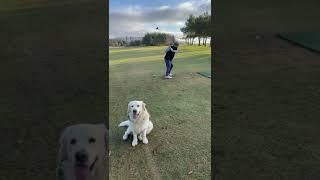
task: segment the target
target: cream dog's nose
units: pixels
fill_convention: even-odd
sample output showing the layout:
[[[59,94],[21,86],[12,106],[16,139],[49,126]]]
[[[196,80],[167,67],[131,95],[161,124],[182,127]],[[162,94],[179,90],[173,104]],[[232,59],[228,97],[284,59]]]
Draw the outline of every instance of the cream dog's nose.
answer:
[[[88,161],[88,153],[85,151],[80,151],[75,154],[75,158],[78,163],[84,163]]]

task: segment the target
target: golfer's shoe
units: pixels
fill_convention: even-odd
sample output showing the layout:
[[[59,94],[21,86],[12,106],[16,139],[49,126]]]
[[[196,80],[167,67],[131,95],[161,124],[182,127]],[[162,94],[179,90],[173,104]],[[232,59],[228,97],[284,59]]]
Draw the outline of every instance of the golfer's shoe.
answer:
[[[165,76],[165,79],[171,79],[173,77],[169,76]]]
[[[172,76],[174,75],[170,73],[169,76],[173,77]]]

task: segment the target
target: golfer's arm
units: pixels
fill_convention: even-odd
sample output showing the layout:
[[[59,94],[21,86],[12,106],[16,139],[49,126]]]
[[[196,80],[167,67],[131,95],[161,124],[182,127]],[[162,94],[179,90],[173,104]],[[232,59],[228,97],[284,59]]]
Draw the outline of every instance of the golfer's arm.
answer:
[[[168,47],[165,51],[166,54],[171,48],[172,47]]]
[[[170,49],[171,51],[175,53],[179,52],[177,51],[179,50],[173,50],[171,47]]]
[[[173,52],[177,53],[179,51],[177,50],[173,50],[170,46],[170,50]]]

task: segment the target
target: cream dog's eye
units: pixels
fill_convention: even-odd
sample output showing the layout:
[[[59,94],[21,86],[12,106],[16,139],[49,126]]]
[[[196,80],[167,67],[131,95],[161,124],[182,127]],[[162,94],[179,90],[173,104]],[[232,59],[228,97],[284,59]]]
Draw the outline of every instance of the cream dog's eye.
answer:
[[[95,143],[96,141],[96,139],[94,138],[90,138],[89,141],[89,143]]]
[[[136,106],[139,107],[139,105]]]
[[[75,143],[76,145],[76,141],[77,142],[75,138],[73,138],[72,140],[71,138],[70,144],[74,145]]]

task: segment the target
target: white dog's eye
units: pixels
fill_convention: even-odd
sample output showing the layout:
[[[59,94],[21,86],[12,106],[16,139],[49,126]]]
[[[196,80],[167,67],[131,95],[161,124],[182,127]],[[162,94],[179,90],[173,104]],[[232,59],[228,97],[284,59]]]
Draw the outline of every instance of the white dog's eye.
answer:
[[[76,145],[76,141],[77,142],[75,138],[73,138],[72,140],[71,138],[70,144],[74,145],[75,143]]]
[[[130,107],[135,107],[133,105]]]
[[[95,143],[96,141],[96,139],[94,138],[90,138],[89,141],[89,143]]]
[[[139,105],[136,106],[139,107]]]

